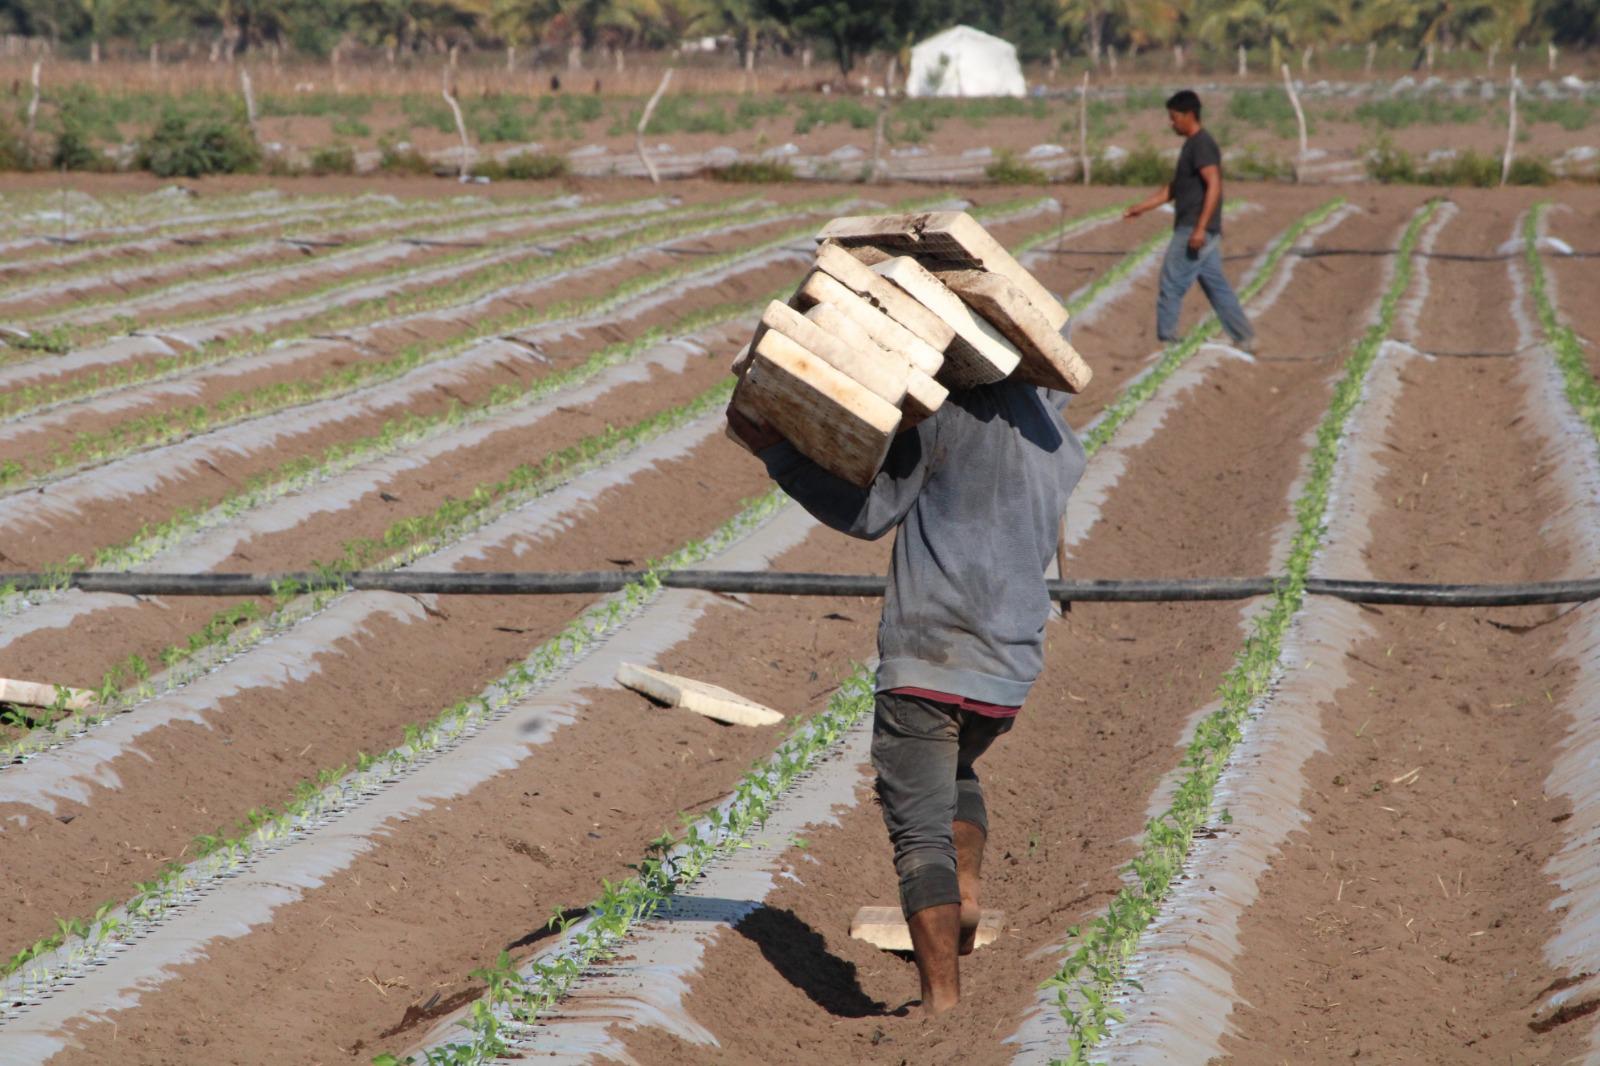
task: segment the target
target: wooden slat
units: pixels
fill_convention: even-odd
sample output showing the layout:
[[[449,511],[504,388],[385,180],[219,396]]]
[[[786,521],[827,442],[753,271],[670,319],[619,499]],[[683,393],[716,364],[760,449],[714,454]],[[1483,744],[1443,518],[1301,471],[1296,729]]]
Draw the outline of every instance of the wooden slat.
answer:
[[[624,662],[615,676],[619,684],[673,707],[679,707],[715,720],[737,725],[760,726],[776,724],[785,718],[780,712],[749,700],[720,686]]]
[[[943,363],[942,352],[887,314],[882,312],[866,298],[848,287],[831,275],[819,269],[811,272],[790,300],[790,305],[805,312],[818,305],[833,306],[856,322],[879,346],[908,360],[912,366],[930,376],[937,374]]]
[[[1076,393],[1082,391],[1092,378],[1092,370],[1079,354],[1044,317],[1021,290],[1000,274],[979,270],[937,271],[936,276],[974,310],[1003,333],[1023,355],[1016,375],[1032,384]]]
[[[881,467],[901,418],[900,409],[858,384],[777,330],[768,328],[755,345],[749,367],[735,389],[734,402],[739,409],[766,421],[804,454],[835,475],[861,488],[869,485]]]
[[[818,241],[833,240],[846,246],[869,245],[895,254],[912,256],[953,269],[982,269],[1001,274],[1012,281],[1058,331],[1066,322],[1069,314],[1059,301],[971,216],[964,212],[929,212],[925,213],[879,216],[853,216],[832,220],[818,234]]]
[[[901,256],[880,263],[870,269],[891,281],[947,323],[955,331],[955,338],[945,351],[946,361],[937,378],[949,389],[970,388],[999,381],[1010,375],[1021,362],[1021,354],[999,330],[971,309],[940,281],[913,258]]]
[[[913,950],[909,929],[899,907],[861,906],[852,918],[850,936],[868,943],[883,950],[908,952]],[[998,940],[1004,926],[1004,911],[986,909],[982,911],[975,938],[974,951]]]
[[[870,339],[860,327],[846,319],[841,312],[814,307],[815,315],[809,318],[787,304],[774,300],[765,309],[755,340],[757,344],[765,330],[776,329],[853,380],[897,407],[904,399],[910,364],[902,358],[892,356]]]
[[[816,266],[848,288],[869,299],[882,311],[928,343],[935,351],[943,353],[954,338],[954,330],[935,315],[876,274],[855,256],[836,243],[823,242],[816,251]]]
[[[948,390],[934,379],[918,371],[913,371],[908,382],[907,394],[902,406],[903,416],[900,429],[905,431],[931,415],[940,408],[948,397]]]
[[[43,708],[54,706],[58,696],[58,687],[52,684],[0,678],[0,703]],[[61,691],[66,709],[77,711],[85,709],[95,703],[95,693],[87,690],[69,688],[62,686]]]

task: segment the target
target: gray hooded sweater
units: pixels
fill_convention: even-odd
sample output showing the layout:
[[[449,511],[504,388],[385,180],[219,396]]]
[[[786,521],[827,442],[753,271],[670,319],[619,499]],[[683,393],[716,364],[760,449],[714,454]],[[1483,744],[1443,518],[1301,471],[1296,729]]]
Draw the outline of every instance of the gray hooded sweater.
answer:
[[[821,523],[851,536],[873,540],[898,527],[879,632],[878,691],[914,686],[993,704],[1020,707],[1042,668],[1043,631],[1051,609],[1043,574],[1058,545],[1059,520],[1086,464],[1084,449],[1061,415],[1069,396],[1010,379],[991,385],[954,393],[934,415],[896,437],[882,470],[868,489],[857,488],[822,469],[784,441],[759,453],[771,477]]]

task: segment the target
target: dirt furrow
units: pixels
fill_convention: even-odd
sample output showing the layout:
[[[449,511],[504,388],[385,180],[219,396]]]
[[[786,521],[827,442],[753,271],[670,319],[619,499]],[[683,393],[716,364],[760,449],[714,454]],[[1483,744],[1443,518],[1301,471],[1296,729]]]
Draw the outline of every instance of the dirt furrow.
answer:
[[[570,397],[560,395],[489,433],[461,433],[465,446],[436,449],[428,460],[400,464],[380,476],[342,479],[361,485],[353,494],[334,497],[323,486],[304,503],[300,493],[238,522],[213,532],[178,558],[162,562],[161,569],[240,571],[299,570],[317,562],[335,563],[345,554],[346,545],[363,538],[378,539],[401,522],[428,516],[448,500],[464,498],[507,477],[518,465],[531,464],[612,427],[628,426],[652,414],[687,403],[727,377],[727,355],[747,338],[751,323],[745,321],[699,335],[706,347],[696,356],[682,350],[639,369],[629,367]],[[48,676],[78,687],[95,687],[106,670],[132,654],[156,663],[162,649],[185,640],[220,609],[236,601],[198,597],[142,600],[123,598],[116,607],[65,615],[57,626],[33,630],[0,646],[0,676]],[[90,631],[101,636],[87,653],[81,638]]]
[[[1546,211],[1543,229],[1545,233],[1563,241],[1576,251],[1591,253],[1585,257],[1568,257],[1546,248],[1542,254],[1545,269],[1564,320],[1578,335],[1583,343],[1591,373],[1600,375],[1600,304],[1591,298],[1600,264],[1592,255],[1600,252],[1600,199],[1593,197],[1563,197],[1564,204]]]
[[[792,282],[800,253],[774,250],[705,271],[689,271],[600,314],[558,318],[515,335],[523,343],[493,342],[468,349],[462,356],[413,370],[394,383],[244,421],[100,466],[44,486],[50,502],[43,507],[16,494],[0,501],[5,540],[0,542],[0,564],[21,568],[122,540],[151,520],[225,496],[283,461],[285,455],[319,454],[338,441],[371,435],[393,418],[425,416],[484,402],[498,387],[527,382],[571,364],[587,347],[633,338],[698,310],[746,300],[751,302]],[[575,299],[600,299],[625,276],[626,263],[551,284],[556,294]],[[994,227],[1000,239],[1015,239],[1040,224],[1035,218]],[[746,241],[794,227],[792,220],[744,233]],[[436,324],[457,332],[473,328],[469,321]],[[293,388],[295,383],[280,372],[272,387]],[[179,450],[194,457],[173,463]],[[695,247],[688,239],[676,246]]]
[[[616,266],[617,255],[585,251],[585,244],[602,239],[626,239],[659,221],[630,214],[585,231],[551,236],[549,246],[518,239],[462,258],[460,251],[431,255],[437,265],[403,263],[391,271],[381,262],[395,253],[388,247],[366,248],[342,265],[354,275],[348,283],[319,284],[302,300],[252,300],[251,282],[234,279],[198,287],[214,315],[193,325],[155,331],[139,330],[63,359],[14,367],[2,377],[14,390],[12,404],[19,413],[4,426],[8,448],[84,411],[133,417],[161,396],[183,388],[209,396],[219,388],[250,389],[253,366],[288,364],[341,340],[341,355],[352,363],[390,353],[363,330],[381,324],[400,331],[413,322],[423,326],[514,297],[525,291],[540,293],[563,280],[537,265],[554,253],[578,258],[567,271],[576,277]],[[442,286],[520,264],[535,271],[528,280],[463,294],[452,305],[416,308],[413,301]],[[733,240],[717,216],[681,214],[684,241],[697,234]],[[349,308],[364,309],[364,321],[339,327],[327,325],[328,315]],[[299,285],[295,271],[279,270],[262,275],[269,288]],[[660,237],[637,250],[642,253],[658,252],[674,238]],[[733,229],[753,209],[732,214],[724,224]],[[505,223],[498,229],[525,231],[528,227]],[[287,344],[263,345],[257,338],[264,336]],[[375,275],[359,268],[375,262],[379,267]],[[89,403],[72,403],[79,395],[90,397]],[[406,335],[407,344],[427,334]],[[301,370],[314,375],[314,362]]]
[[[202,228],[153,237],[130,237],[102,243],[64,245],[39,239],[42,243],[35,247],[6,252],[6,261],[0,265],[0,288],[11,289],[27,286],[39,279],[94,270],[115,270],[144,258],[173,255],[203,257],[215,250],[214,246],[260,238],[268,240],[296,231],[316,232],[330,209],[347,211],[346,218],[392,214],[403,209],[401,202],[384,196],[353,200],[346,205],[330,202],[284,218],[215,229]]]
[[[176,979],[139,997],[138,1046],[128,1046],[132,1014],[118,1019],[118,1045],[137,1062],[159,1062],[177,1041],[193,1040],[187,1004],[223,995],[211,1008],[250,1027],[250,1035],[213,1036],[243,1051],[239,1061],[266,1061],[267,1047],[254,1036],[293,1017],[299,1034],[272,1051],[296,1062],[363,1061],[479,990],[465,972],[506,944],[519,953],[542,939],[550,909],[582,905],[599,877],[618,877],[680,809],[698,809],[715,798],[777,741],[779,729],[737,730],[652,707],[642,698],[607,687],[577,691],[539,716],[552,734],[519,772],[500,772],[472,790],[425,806],[273,913],[270,930],[208,945],[204,958],[176,969]],[[751,601],[670,592],[667,599],[693,599],[693,635],[666,637],[661,666],[712,676],[796,715],[819,707],[870,633],[872,604],[854,600]],[[836,543],[814,536],[772,562],[778,569],[882,569],[883,545],[858,545],[842,559]],[[65,1053],[59,1062],[98,1054],[99,1033],[91,1029],[77,1035],[83,1049]],[[306,995],[324,998],[312,1025],[304,1025]],[[234,1012],[234,995],[259,1000],[250,1011]],[[808,636],[803,654],[792,645],[802,623]],[[735,640],[744,652],[730,659],[725,649]],[[316,972],[314,982],[287,977]]]
[[[46,771],[31,764],[0,781],[0,790],[15,795],[0,811],[0,858],[14,902],[0,921],[0,938],[17,947],[53,929],[52,916],[90,911],[106,898],[130,894],[133,882],[148,880],[197,834],[237,823],[252,806],[281,804],[295,785],[323,768],[353,763],[357,751],[382,752],[400,743],[403,726],[428,720],[458,699],[475,692],[557,631],[594,597],[562,596],[508,600],[488,597],[415,598],[385,594],[349,594],[330,610],[185,689],[139,708],[122,719],[137,737],[111,757],[79,745],[62,753],[69,776],[29,801],[32,780]],[[757,470],[729,469],[735,448],[703,424],[663,439],[662,446],[621,467],[638,473],[588,477],[529,515],[549,513],[541,529],[514,515],[468,541],[480,545],[462,569],[628,569],[714,528],[763,485]],[[166,724],[145,729],[139,719],[159,714]],[[589,482],[610,486],[590,497]]]
[[[1554,755],[1571,719],[1563,707],[1575,667],[1559,653],[1566,630],[1591,609],[1533,608],[1439,611],[1386,607],[1366,610],[1343,667],[1349,681],[1319,708],[1324,749],[1305,764],[1304,826],[1260,881],[1258,900],[1240,919],[1241,954],[1233,971],[1239,999],[1223,1044],[1230,1063],[1331,1062],[1366,1056],[1423,1063],[1569,1062],[1582,1026],[1531,1029],[1538,994],[1558,978],[1542,955],[1561,915],[1544,865],[1559,849],[1568,803],[1544,794]],[[1572,560],[1565,538],[1547,536],[1552,515],[1566,508],[1542,408],[1529,403],[1530,360],[1544,357],[1538,348],[1513,358],[1430,358],[1393,350],[1399,393],[1382,441],[1371,447],[1385,470],[1369,494],[1365,562],[1379,579],[1458,581],[1544,580],[1561,576]],[[1423,351],[1516,351],[1527,342],[1510,316],[1472,314],[1474,308],[1507,307],[1514,299],[1504,262],[1432,261],[1430,291],[1412,342]],[[1456,194],[1463,213],[1444,231],[1439,250],[1486,254],[1508,238],[1527,200]]]
[[[1047,634],[1047,671],[1011,737],[986,756],[985,782],[995,813],[985,878],[988,905],[1007,910],[1007,935],[964,967],[965,1005],[948,1024],[896,1018],[916,990],[910,964],[848,940],[850,913],[862,903],[892,904],[896,896],[879,814],[864,798],[837,829],[819,833],[792,856],[799,883],[785,884],[733,935],[718,938],[683,1007],[689,1016],[715,1034],[721,1048],[687,1047],[656,1028],[619,1033],[629,1055],[642,1063],[781,1061],[798,1047],[837,1061],[1000,1062],[1012,1057],[1001,1041],[1034,999],[1035,987],[1052,965],[1033,954],[1056,943],[1070,922],[1099,908],[1120,884],[1117,873],[1143,820],[1144,798],[1175,760],[1175,748],[1194,709],[1208,700],[1240,641],[1237,605],[1078,605]],[[1265,567],[1307,432],[1326,405],[1331,361],[1221,362],[1203,386],[1175,396],[1161,432],[1132,452],[1121,489],[1103,507],[1099,526],[1075,551],[1072,574],[1146,574],[1158,549],[1164,573],[1255,572]],[[1328,263],[1332,277],[1297,272],[1288,289],[1325,292],[1318,318],[1326,343],[1355,340],[1379,284],[1369,264]],[[1338,240],[1391,240],[1416,200],[1391,197],[1335,228]],[[1303,351],[1302,307],[1287,301],[1259,316],[1263,354]],[[1098,323],[1108,333],[1147,310],[1128,306]],[[1243,456],[1258,472],[1253,479],[1232,477]],[[741,1024],[753,1011],[769,1019],[761,1028]],[[1223,490],[1203,499],[1206,484]]]
[[[91,254],[59,264],[39,264],[27,273],[27,283],[0,292],[0,314],[10,319],[29,318],[46,322],[63,320],[71,311],[70,320],[79,322],[121,311],[124,304],[150,303],[158,294],[178,296],[185,282],[224,272],[246,277],[282,264],[341,258],[340,246],[438,226],[439,208],[421,212],[414,206],[375,202],[365,207],[354,205],[354,210],[307,216],[262,227],[265,232],[218,241],[182,235],[123,251],[128,262],[113,262]],[[460,205],[463,219],[481,219],[518,213],[518,209],[480,200]],[[114,301],[120,306],[96,315],[76,304],[97,305]],[[526,206],[529,211],[559,210],[560,204],[532,201]],[[287,236],[292,232],[305,237],[302,242]]]
[[[371,435],[396,418],[439,414],[455,406],[474,406],[490,398],[497,386],[520,387],[574,364],[585,353],[575,345],[563,357],[551,358],[510,342],[497,342],[431,368],[422,368],[391,384],[237,424],[150,452],[137,454],[45,486],[43,507],[35,497],[23,509],[21,496],[0,502],[6,537],[0,547],[9,567],[23,568],[121,541],[137,533],[141,526],[187,508],[203,508],[295,456],[321,454],[337,443]],[[753,301],[793,277],[797,256],[784,253],[762,258],[754,269],[729,269],[678,283],[668,304],[642,299],[614,310],[602,329],[617,339],[634,338],[690,312],[741,299]]]
[[[151,257],[141,265],[112,270],[97,268],[87,277],[53,280],[4,297],[0,311],[31,330],[66,327],[77,337],[101,335],[110,328],[152,329],[163,323],[187,322],[247,301],[254,307],[289,302],[298,294],[325,290],[332,281],[347,284],[363,278],[399,275],[469,250],[472,245],[497,243],[548,228],[591,220],[599,227],[609,216],[602,204],[583,209],[575,197],[511,207],[482,202],[449,213],[388,213],[373,221],[329,219],[303,237],[272,237],[199,255]],[[655,206],[618,204],[624,215],[666,209],[664,201],[654,201]]]

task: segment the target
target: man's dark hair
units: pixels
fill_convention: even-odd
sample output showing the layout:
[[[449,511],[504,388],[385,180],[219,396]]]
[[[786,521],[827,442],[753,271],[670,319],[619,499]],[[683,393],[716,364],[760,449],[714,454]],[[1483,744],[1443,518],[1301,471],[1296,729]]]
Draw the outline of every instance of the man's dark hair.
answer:
[[[1191,114],[1199,118],[1203,109],[1198,94],[1191,90],[1186,89],[1176,93],[1167,100],[1165,105],[1167,110],[1175,112]]]

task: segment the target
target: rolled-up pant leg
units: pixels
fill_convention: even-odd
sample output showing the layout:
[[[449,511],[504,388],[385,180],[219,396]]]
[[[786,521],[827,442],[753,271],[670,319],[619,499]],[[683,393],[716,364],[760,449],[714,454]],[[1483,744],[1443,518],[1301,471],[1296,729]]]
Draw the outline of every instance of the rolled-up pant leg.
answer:
[[[971,821],[987,832],[987,811],[973,763],[1013,722],[1008,718],[989,718],[929,699],[879,692],[876,700],[872,754],[883,815],[893,849],[903,913],[908,917],[928,907],[960,902],[952,821]]]

